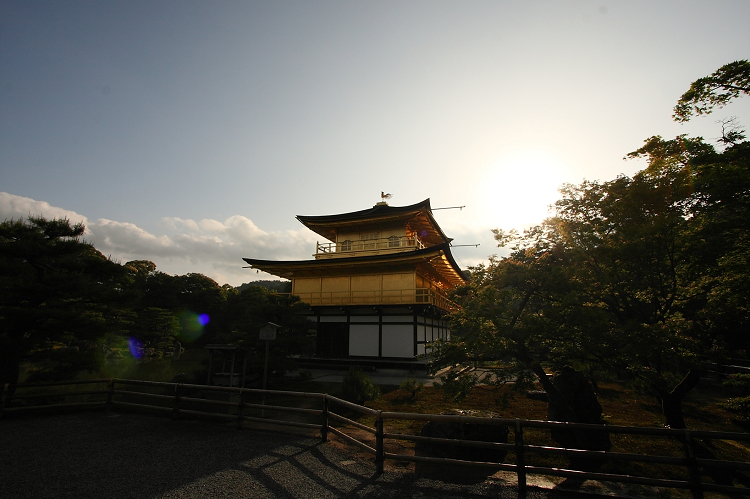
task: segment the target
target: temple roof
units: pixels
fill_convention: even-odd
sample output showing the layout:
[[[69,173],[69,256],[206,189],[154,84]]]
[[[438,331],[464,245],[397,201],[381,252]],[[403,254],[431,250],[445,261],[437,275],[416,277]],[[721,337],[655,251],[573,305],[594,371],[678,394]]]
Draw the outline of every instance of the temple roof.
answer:
[[[369,272],[381,267],[392,269],[399,264],[422,267],[426,271],[433,271],[444,279],[452,286],[459,286],[465,282],[465,278],[461,270],[451,254],[449,243],[442,244],[415,251],[333,259],[286,261],[278,261],[243,258],[251,267],[277,276],[289,279],[303,277],[313,277],[321,275],[330,275],[333,271],[350,272],[358,270],[362,272]]]
[[[452,241],[442,231],[433,217],[429,198],[421,202],[408,206],[394,207],[383,203],[379,203],[368,209],[342,214],[315,216],[306,216],[298,215],[296,218],[307,227],[330,241],[335,242],[337,233],[342,230],[351,229],[359,230],[384,224],[399,221],[407,223],[412,230],[416,232],[422,241],[428,246],[444,244]]]

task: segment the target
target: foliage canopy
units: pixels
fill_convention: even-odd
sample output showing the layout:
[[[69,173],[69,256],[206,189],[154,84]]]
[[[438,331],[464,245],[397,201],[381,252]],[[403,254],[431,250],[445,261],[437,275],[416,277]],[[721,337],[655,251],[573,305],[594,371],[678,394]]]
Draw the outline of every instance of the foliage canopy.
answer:
[[[750,94],[750,63],[746,60],[739,60],[725,65],[710,75],[699,79],[693,82],[690,87],[680,98],[674,109],[673,120],[680,122],[689,121],[694,114],[701,115],[711,113],[714,107],[723,107],[733,99],[745,94]]]
[[[82,224],[72,224],[66,219],[48,219],[32,216],[25,219],[3,221],[0,225],[0,385],[18,381],[20,362],[31,359],[41,359],[55,367],[35,373],[38,379],[75,377],[82,369],[97,370],[104,364],[126,358],[145,361],[179,353],[184,345],[201,346],[209,342],[236,343],[249,350],[251,357],[250,366],[261,366],[266,347],[258,339],[258,327],[269,321],[282,325],[283,331],[271,352],[273,364],[281,372],[290,366],[289,357],[310,351],[309,323],[298,316],[303,305],[288,297],[274,296],[265,288],[250,285],[242,292],[228,285],[221,286],[210,278],[196,273],[174,276],[159,272],[153,262],[140,260],[120,264],[107,258],[82,239],[85,229]]]
[[[458,398],[478,382],[498,384],[513,380],[520,389],[535,380],[542,384],[552,403],[561,396],[548,378],[548,371],[558,372],[567,365],[587,374],[594,386],[600,376],[626,377],[648,390],[660,401],[667,426],[684,427],[681,404],[686,394],[698,383],[704,362],[748,356],[750,316],[748,265],[750,258],[750,144],[736,133],[721,152],[699,137],[678,136],[670,141],[654,135],[626,159],[645,159],[648,166],[631,177],[622,175],[611,181],[587,181],[563,185],[552,217],[523,232],[494,230],[497,245],[510,247],[510,254],[471,269],[471,282],[454,292],[454,299],[464,308],[452,315],[452,340],[434,343],[432,371],[458,366],[483,366],[487,369],[479,375],[470,370],[450,369],[442,378],[443,388]],[[750,62],[740,61],[722,67],[712,76],[696,81],[675,108],[687,119],[693,111],[701,114],[743,93],[750,93]]]

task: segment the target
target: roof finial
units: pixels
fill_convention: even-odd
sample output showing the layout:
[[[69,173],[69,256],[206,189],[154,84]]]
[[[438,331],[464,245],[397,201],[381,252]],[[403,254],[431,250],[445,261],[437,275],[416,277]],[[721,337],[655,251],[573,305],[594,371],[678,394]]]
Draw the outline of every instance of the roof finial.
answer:
[[[385,193],[384,191],[381,191],[381,199],[382,199],[381,203],[386,204],[387,204],[386,200],[391,198],[392,196],[393,195],[389,193]]]

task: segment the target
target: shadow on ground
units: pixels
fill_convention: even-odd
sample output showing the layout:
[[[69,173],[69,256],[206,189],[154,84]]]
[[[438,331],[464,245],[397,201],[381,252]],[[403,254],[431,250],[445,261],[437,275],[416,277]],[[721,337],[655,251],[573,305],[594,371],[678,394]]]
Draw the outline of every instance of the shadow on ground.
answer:
[[[516,498],[516,490],[501,479],[470,484],[449,483],[420,477],[412,473],[390,472],[378,475],[372,462],[341,451],[331,445],[321,443],[314,433],[295,434],[271,432],[201,421],[172,421],[168,418],[131,413],[88,412],[6,419],[0,421],[0,496],[18,498],[92,498],[107,497],[130,498],[323,498],[341,497],[384,498],[414,497],[419,498]],[[562,491],[531,488],[527,498],[571,498],[577,495]]]

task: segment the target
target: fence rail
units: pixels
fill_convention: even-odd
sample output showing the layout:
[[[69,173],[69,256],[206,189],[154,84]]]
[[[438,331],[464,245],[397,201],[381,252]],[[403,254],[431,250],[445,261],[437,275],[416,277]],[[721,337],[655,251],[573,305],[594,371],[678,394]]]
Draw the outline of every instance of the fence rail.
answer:
[[[407,248],[414,249],[423,249],[425,246],[418,236],[394,236],[389,237],[368,239],[352,240],[345,240],[338,243],[330,242],[325,243],[317,242],[316,249],[316,255],[338,253],[349,253],[368,250]]]
[[[495,469],[517,473],[519,493],[526,490],[526,475],[534,474],[682,489],[690,489],[694,498],[701,498],[706,491],[749,496],[750,487],[712,483],[701,480],[701,468],[708,474],[712,470],[750,471],[750,462],[698,458],[695,454],[695,439],[715,441],[750,442],[750,433],[600,425],[530,420],[378,411],[325,394],[119,379],[92,380],[4,385],[0,402],[0,418],[7,414],[53,409],[99,409],[128,408],[169,413],[174,420],[182,416],[208,417],[235,421],[239,428],[247,421],[320,430],[324,442],[331,432],[345,441],[373,455],[378,472],[382,472],[386,460]],[[563,448],[526,443],[524,429],[607,432],[611,435],[630,435],[665,438],[680,444],[685,451],[681,456],[666,456]],[[689,480],[682,480],[597,472],[527,464],[528,454],[535,454],[684,467],[688,472]],[[432,421],[464,424],[501,425],[513,431],[513,441],[508,443],[429,437],[385,431],[386,421]],[[385,452],[385,442],[398,440],[452,446],[502,450],[514,455],[515,463],[473,461]],[[374,421],[374,427],[333,411],[334,407],[360,414]],[[350,428],[356,428],[371,436],[366,442],[351,434]],[[268,398],[289,404],[265,403]],[[750,478],[743,475],[740,483],[750,483]],[[80,397],[84,399],[72,403],[67,399]],[[252,397],[260,399],[261,403],[251,402]]]
[[[361,305],[404,304],[430,304],[445,310],[456,310],[460,307],[450,300],[444,293],[432,288],[407,288],[409,289],[382,290],[384,289],[361,291],[354,290],[336,291],[318,291],[287,293],[283,294],[296,296],[303,302],[314,306],[327,305]]]

